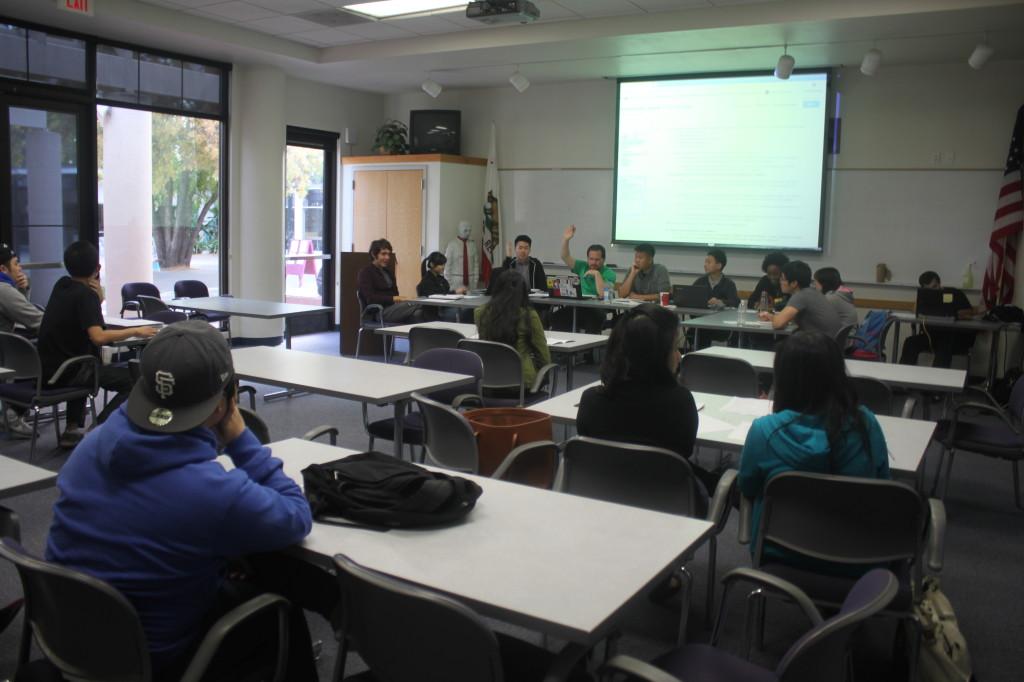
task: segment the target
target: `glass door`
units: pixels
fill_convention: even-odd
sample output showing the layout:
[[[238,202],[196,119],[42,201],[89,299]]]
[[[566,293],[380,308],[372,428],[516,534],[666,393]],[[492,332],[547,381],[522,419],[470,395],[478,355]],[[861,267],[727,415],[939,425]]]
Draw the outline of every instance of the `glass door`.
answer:
[[[0,124],[7,151],[0,161],[0,173],[6,173],[10,179],[4,185],[0,203],[9,206],[0,219],[0,238],[11,245],[31,278],[31,300],[45,306],[54,283],[64,274],[63,251],[71,242],[94,235],[94,219],[88,212],[89,202],[83,202],[86,183],[91,174],[83,171],[87,166],[84,158],[93,148],[86,143],[91,128],[87,125],[84,108],[5,99],[0,101]]]

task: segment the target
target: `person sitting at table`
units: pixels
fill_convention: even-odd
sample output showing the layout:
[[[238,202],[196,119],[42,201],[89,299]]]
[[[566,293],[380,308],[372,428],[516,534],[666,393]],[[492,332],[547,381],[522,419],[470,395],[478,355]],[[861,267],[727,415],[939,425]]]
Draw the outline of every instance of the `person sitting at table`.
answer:
[[[378,304],[383,306],[383,320],[389,323],[398,324],[420,322],[421,312],[418,305],[399,295],[395,276],[391,266],[393,251],[391,243],[385,239],[377,239],[372,242],[369,249],[371,264],[360,270],[357,276],[358,290],[364,305]]]
[[[145,326],[119,330],[105,330],[101,306],[105,295],[100,280],[99,254],[95,246],[88,241],[77,241],[68,246],[63,255],[64,265],[69,275],[60,278],[54,285],[39,327],[38,347],[44,384],[66,360],[83,355],[100,356],[100,347],[113,345],[133,337],[150,338],[158,331],[155,327]],[[100,387],[115,392],[96,419],[97,424],[102,423],[126,400],[132,387],[130,372],[126,366],[109,364],[98,367],[98,382]],[[81,441],[85,414],[85,398],[67,401],[65,429],[58,441],[59,448],[71,449]],[[82,364],[61,376],[56,385],[62,387],[94,386],[94,366]]]
[[[574,259],[570,253],[569,243],[576,231],[575,225],[570,225],[563,233],[561,257],[566,266],[575,274],[579,276],[582,295],[601,298],[606,288],[614,290],[616,273],[605,265],[606,252],[604,246],[594,243],[587,248],[587,261]],[[599,334],[607,316],[607,311],[591,308],[577,308],[575,317],[578,329],[587,333]],[[556,329],[572,331],[574,317],[572,308],[567,306],[562,308],[552,316],[552,326]]]
[[[579,435],[659,447],[671,450],[688,459],[692,458],[698,426],[698,412],[692,393],[676,381],[676,374],[680,363],[678,319],[674,313],[658,305],[646,303],[622,313],[613,329],[601,367],[601,385],[583,391],[577,416],[577,431]],[[691,461],[691,466],[698,481],[702,506],[706,504],[708,492],[713,492],[719,477]]]
[[[769,306],[776,310],[781,310],[784,306],[786,296],[781,287],[780,282],[782,269],[789,261],[788,257],[780,252],[770,252],[763,258],[761,269],[765,273],[757,283],[748,300],[748,305],[750,309],[760,310],[762,295],[767,294]]]
[[[532,387],[539,369],[551,362],[550,352],[539,315],[530,305],[526,282],[516,270],[503,270],[494,281],[493,292],[490,301],[474,310],[474,320],[481,340],[498,342],[514,347],[521,358],[523,381],[528,388]]]
[[[435,251],[428,255],[421,265],[421,280],[417,287],[417,296],[422,298],[434,295],[447,295],[453,292],[444,274],[447,259],[444,254]],[[446,318],[455,319],[455,311],[451,309],[440,309],[436,306],[424,305],[422,309],[422,320],[436,320],[440,318]],[[465,287],[461,286],[455,289],[454,293],[464,295],[467,291]]]
[[[0,332],[15,332],[15,325],[20,325],[18,331],[34,337],[37,333],[43,316],[43,311],[30,302],[29,297],[30,286],[28,278],[20,264],[19,257],[8,244],[0,244]],[[6,408],[6,426],[10,437],[19,438],[31,438],[33,430],[24,420],[25,408],[12,406]]]
[[[964,331],[931,325],[921,324],[921,331],[905,339],[900,359],[900,364],[916,365],[921,352],[931,352],[933,356],[932,366],[939,368],[950,368],[953,355],[966,354],[973,345],[976,334],[972,331]],[[957,319],[964,320],[972,318],[977,312],[961,290],[953,288],[952,293]],[[940,277],[935,271],[926,271],[919,276],[919,284],[920,288],[943,289]]]
[[[522,276],[530,289],[545,292],[547,288],[546,274],[543,265],[540,260],[531,256],[532,240],[527,234],[516,236],[514,242],[506,243],[506,256],[502,264],[503,270],[514,270]]]
[[[618,290],[618,295],[623,298],[645,301],[659,302],[661,292],[670,292],[671,286],[668,270],[665,266],[654,262],[655,250],[654,246],[650,244],[637,244],[634,250],[634,262]]]
[[[774,359],[774,396],[771,415],[755,419],[748,432],[739,462],[738,487],[742,494],[753,501],[751,552],[755,551],[764,490],[769,480],[782,472],[795,471],[885,479],[891,478],[887,445],[878,421],[867,407],[859,405],[855,388],[846,372],[845,361],[837,342],[821,332],[798,332],[781,342]],[[796,565],[845,573],[844,569],[775,546],[765,545],[764,556]]]
[[[858,317],[854,301],[854,295],[852,289],[844,285],[839,270],[833,267],[823,267],[814,272],[813,278],[815,287],[824,295],[827,302],[834,307],[839,317],[842,326],[853,325],[855,328],[858,324]]]
[[[780,312],[764,311],[759,313],[760,320],[771,321],[773,329],[783,329],[792,321],[803,331],[819,331],[834,338],[842,326],[836,311],[825,299],[823,294],[811,286],[812,277],[810,267],[802,261],[793,261],[786,264],[782,269],[780,284],[783,293],[789,296],[785,306]]]
[[[710,295],[707,306],[714,308],[729,307],[737,307],[740,300],[735,283],[729,278],[724,276],[723,271],[727,261],[726,253],[722,249],[714,248],[707,252],[703,266],[705,274],[694,281],[692,286],[701,286],[709,289]]]
[[[146,640],[156,680],[180,679],[206,628],[231,608],[261,592],[274,592],[309,604],[337,602],[336,581],[319,568],[285,557],[251,555],[283,549],[300,542],[312,529],[311,511],[300,487],[282,471],[282,465],[246,426],[237,404],[237,388],[230,349],[221,333],[203,321],[193,320],[168,325],[151,340],[141,358],[141,374],[126,403],[81,442],[62,468],[56,484],[59,492],[46,545],[46,560],[95,576],[119,590],[136,609]],[[276,649],[275,617],[252,622],[222,647],[216,660],[225,667],[215,679],[233,679],[233,667]],[[317,680],[311,642],[302,607],[293,603],[289,622],[288,680]],[[228,579],[228,558],[251,556],[253,570],[246,582]],[[235,467],[229,472],[217,459],[221,447]]]

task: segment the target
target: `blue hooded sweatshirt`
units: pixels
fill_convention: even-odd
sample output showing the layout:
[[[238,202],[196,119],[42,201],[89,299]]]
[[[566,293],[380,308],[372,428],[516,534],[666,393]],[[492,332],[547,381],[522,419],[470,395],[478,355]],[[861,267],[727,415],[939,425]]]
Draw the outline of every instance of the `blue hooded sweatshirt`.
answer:
[[[217,460],[217,440],[213,431],[201,426],[179,434],[162,434],[137,428],[128,418],[123,405],[99,428],[88,434],[72,453],[57,479],[59,494],[46,547],[46,559],[96,576],[120,590],[137,609],[155,666],[160,667],[182,655],[203,634],[200,630],[205,615],[213,605],[227,558],[280,549],[301,541],[311,530],[311,512],[299,486],[282,472],[282,463],[247,429],[224,449],[237,468],[228,472]]]
[[[748,432],[739,463],[738,486],[743,495],[754,500],[750,552],[756,550],[762,507],[762,497],[766,484],[773,477],[788,470],[881,479],[890,479],[888,451],[884,436],[876,417],[863,405],[859,409],[866,425],[868,451],[866,452],[862,433],[851,426],[843,432],[839,452],[829,457],[829,445],[826,430],[820,417],[802,414],[792,410],[786,410],[756,419]],[[765,558],[784,560],[795,565],[805,565],[807,558],[779,547],[765,546]]]

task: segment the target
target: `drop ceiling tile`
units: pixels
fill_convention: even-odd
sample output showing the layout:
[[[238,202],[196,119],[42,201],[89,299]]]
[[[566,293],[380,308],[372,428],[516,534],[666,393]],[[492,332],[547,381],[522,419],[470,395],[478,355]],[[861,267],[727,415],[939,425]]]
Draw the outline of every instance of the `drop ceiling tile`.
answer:
[[[181,9],[184,7],[182,5],[177,3],[172,0],[141,0],[142,3],[158,6],[166,7],[174,9]]]
[[[296,40],[309,44],[313,44],[321,46],[333,46],[352,43],[365,42],[365,40],[356,36],[350,35],[334,29],[320,29],[318,30],[292,34],[285,37],[289,40]]]
[[[276,16],[275,12],[267,9],[246,3],[246,2],[235,1],[233,2],[226,2],[203,7],[202,10],[208,14],[228,21],[237,22],[256,20]]]
[[[242,27],[274,35],[284,35],[318,30],[323,28],[322,26],[296,17],[283,15],[279,16],[242,23]]]
[[[432,16],[428,16],[399,19],[387,20],[387,25],[415,33],[420,35],[439,34],[457,31],[460,27],[446,18],[447,15],[436,15]]]
[[[533,0],[535,4],[540,12],[540,20],[543,21],[555,19],[578,18],[579,15],[564,7],[553,0]]]
[[[388,21],[371,22],[346,26],[343,29],[345,33],[362,38],[372,40],[382,40],[402,38],[407,38],[416,35],[410,31],[394,26]]]
[[[557,4],[566,9],[587,18],[618,15],[640,14],[644,11],[627,0],[557,0]]]
[[[776,2],[779,0],[710,0],[710,4],[717,6],[737,5],[752,4],[759,4],[769,2]]]
[[[194,9],[222,3],[225,1],[223,0],[171,0],[173,4],[177,5],[183,8]]]
[[[707,7],[713,4],[708,0],[630,0],[631,3],[648,12],[656,12],[680,10],[696,8]]]
[[[323,10],[326,6],[317,0],[244,0],[249,4],[254,5],[283,14],[293,14],[301,12],[316,10]]]

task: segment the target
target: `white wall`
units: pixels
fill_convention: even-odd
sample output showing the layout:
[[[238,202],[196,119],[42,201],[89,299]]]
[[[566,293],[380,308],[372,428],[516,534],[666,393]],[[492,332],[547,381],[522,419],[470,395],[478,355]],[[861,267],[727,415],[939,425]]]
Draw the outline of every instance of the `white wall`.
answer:
[[[978,73],[963,63],[941,65],[885,66],[873,79],[852,68],[842,69],[835,85],[841,94],[842,150],[835,163],[833,204],[824,254],[800,254],[814,266],[834,263],[849,271],[848,280],[870,282],[876,262],[887,262],[893,271],[893,283],[904,287],[858,285],[871,297],[912,298],[918,272],[937,268],[947,281],[958,285],[967,260],[979,260],[974,270],[976,288],[980,285],[996,194],[1017,107],[1024,103],[1024,62],[994,62]],[[593,192],[581,194],[578,214],[604,210],[603,225],[580,231],[577,241],[610,241],[611,198],[606,189],[614,160],[615,82],[607,80],[532,86],[522,95],[510,87],[443,92],[436,101],[419,92],[388,97],[387,116],[407,121],[411,108],[456,108],[462,113],[462,153],[471,156],[486,156],[491,120],[496,123],[505,223],[508,227],[513,173],[537,173],[570,186],[569,170],[588,169],[594,173]],[[696,273],[700,268],[704,250],[662,246],[657,257],[676,273]],[[731,253],[729,269],[744,287],[758,273],[762,253],[738,252]],[[561,224],[530,227],[542,260],[557,260],[556,246]],[[913,222],[892,214],[892,206],[870,195],[878,188],[894,193],[907,187],[906,212],[921,207]],[[631,259],[631,246],[611,246],[608,259],[625,266]],[[532,197],[515,196],[515,201],[530,205]],[[869,220],[853,220],[860,212],[868,212]],[[565,212],[565,207],[551,206],[551,214]]]

